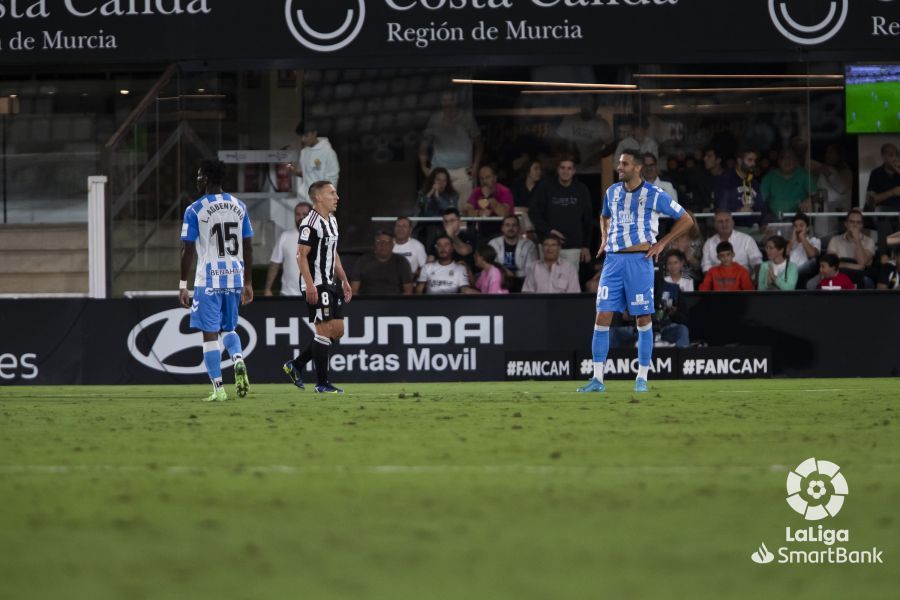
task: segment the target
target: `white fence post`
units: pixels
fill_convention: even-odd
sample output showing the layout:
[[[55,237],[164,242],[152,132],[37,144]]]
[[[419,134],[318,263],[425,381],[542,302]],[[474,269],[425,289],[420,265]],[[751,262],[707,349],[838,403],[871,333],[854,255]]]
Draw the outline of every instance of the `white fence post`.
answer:
[[[88,218],[89,282],[89,298],[107,298],[107,291],[106,222],[106,190],[107,176],[89,176],[88,181]]]

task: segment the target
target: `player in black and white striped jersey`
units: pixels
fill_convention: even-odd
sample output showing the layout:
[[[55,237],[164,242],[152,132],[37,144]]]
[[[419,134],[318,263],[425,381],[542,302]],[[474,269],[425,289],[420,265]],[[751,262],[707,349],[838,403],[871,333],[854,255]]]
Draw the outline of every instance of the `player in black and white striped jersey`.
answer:
[[[306,298],[310,322],[315,324],[316,334],[313,342],[294,359],[284,363],[283,368],[297,387],[303,389],[302,370],[310,359],[314,360],[317,377],[316,393],[343,393],[341,389],[332,385],[329,376],[329,357],[331,344],[344,335],[344,327],[342,310],[344,302],[349,302],[352,297],[351,288],[337,251],[338,239],[338,225],[334,215],[339,199],[335,187],[328,181],[318,181],[309,187],[309,196],[314,203],[313,209],[300,224],[297,256],[301,277],[301,289]]]

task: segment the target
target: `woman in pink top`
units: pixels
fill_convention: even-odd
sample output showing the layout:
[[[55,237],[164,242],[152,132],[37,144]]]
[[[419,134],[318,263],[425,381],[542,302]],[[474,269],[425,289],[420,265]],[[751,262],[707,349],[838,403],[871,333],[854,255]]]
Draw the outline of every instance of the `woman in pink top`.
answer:
[[[509,292],[505,274],[502,268],[497,263],[497,254],[493,247],[485,245],[479,248],[476,253],[474,259],[475,265],[479,269],[480,273],[476,281],[475,287],[483,294],[506,294]]]

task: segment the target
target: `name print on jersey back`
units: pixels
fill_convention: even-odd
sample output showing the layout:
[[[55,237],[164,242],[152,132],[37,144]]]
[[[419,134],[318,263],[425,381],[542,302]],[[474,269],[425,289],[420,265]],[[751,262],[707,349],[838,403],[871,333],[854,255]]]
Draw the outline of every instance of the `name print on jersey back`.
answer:
[[[245,204],[237,198],[226,193],[205,195],[188,207],[185,213],[181,236],[182,241],[195,242],[198,259],[194,286],[210,289],[239,289],[244,285],[243,239],[254,236]]]

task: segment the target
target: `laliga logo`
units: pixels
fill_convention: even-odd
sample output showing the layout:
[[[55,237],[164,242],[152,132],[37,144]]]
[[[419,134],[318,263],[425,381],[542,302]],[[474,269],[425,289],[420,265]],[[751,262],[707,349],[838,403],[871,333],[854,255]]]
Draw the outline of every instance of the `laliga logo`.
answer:
[[[808,458],[788,474],[786,484],[788,496],[787,502],[793,510],[802,515],[807,520],[813,521],[835,516],[841,510],[845,496],[849,493],[847,481],[840,472],[840,467],[832,462]]]
[[[303,45],[312,50],[323,52],[332,52],[343,48],[352,42],[358,35],[363,25],[365,18],[365,0],[357,0],[358,10],[348,8],[344,22],[335,30],[323,32],[314,28],[308,23],[303,9],[296,9],[295,6],[304,3],[311,7],[316,6],[321,12],[321,6],[325,3],[321,0],[312,1],[308,0],[285,0],[285,15],[288,26],[294,37]],[[315,9],[308,12],[316,13]],[[336,0],[330,0],[329,5]]]
[[[197,332],[184,333],[181,329],[181,324],[190,314],[189,309],[175,308],[145,318],[130,331],[127,342],[128,350],[137,361],[153,369],[167,373],[182,374],[205,374],[206,370],[202,357],[202,336]],[[245,331],[249,339],[244,350],[245,358],[253,351],[257,342],[257,335],[252,325],[243,318],[238,318],[238,328]],[[173,364],[168,362],[185,351],[190,351],[191,364]],[[144,331],[152,328],[161,322],[162,326],[149,343],[141,335]],[[233,360],[222,360],[222,368],[231,367]]]
[[[847,17],[849,5],[849,0],[830,0],[830,7],[827,16],[819,23],[812,25],[803,25],[792,18],[787,9],[788,0],[768,0],[769,12],[773,22],[780,33],[793,42],[805,45],[813,45],[825,42],[833,37],[842,27]]]

